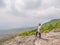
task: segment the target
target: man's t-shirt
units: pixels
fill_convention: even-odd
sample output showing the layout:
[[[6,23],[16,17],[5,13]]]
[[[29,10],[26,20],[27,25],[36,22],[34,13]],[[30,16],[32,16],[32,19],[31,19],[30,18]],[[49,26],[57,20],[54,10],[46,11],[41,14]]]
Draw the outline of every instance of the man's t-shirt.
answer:
[[[36,31],[41,32],[41,26],[38,26],[38,30]]]

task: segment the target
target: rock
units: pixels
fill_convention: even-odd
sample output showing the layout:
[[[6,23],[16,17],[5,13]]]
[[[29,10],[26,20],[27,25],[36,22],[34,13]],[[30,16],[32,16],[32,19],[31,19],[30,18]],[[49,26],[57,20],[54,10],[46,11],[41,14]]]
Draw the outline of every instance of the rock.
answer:
[[[4,45],[33,45],[35,38],[35,36],[20,36],[16,37],[10,41],[8,43],[8,41],[3,44]]]
[[[12,39],[9,41],[4,42],[2,45],[60,45],[60,32],[50,32],[46,34],[42,34],[42,38],[41,39],[37,38],[34,36],[18,36],[13,39]]]
[[[47,40],[42,39],[38,39],[35,41],[35,45],[48,45],[47,42]]]

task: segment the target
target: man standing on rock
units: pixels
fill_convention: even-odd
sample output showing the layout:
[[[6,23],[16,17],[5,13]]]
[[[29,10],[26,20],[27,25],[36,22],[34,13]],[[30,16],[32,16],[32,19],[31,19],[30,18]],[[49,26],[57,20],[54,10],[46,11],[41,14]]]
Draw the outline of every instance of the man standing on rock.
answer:
[[[42,28],[40,23],[38,26],[38,28],[36,33],[36,37],[41,38],[41,32]]]

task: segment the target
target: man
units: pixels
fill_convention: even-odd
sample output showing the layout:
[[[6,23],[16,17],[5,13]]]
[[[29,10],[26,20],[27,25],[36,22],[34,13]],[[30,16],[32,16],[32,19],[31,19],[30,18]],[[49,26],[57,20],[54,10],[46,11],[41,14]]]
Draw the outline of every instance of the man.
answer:
[[[41,24],[39,24],[38,27],[36,34],[36,37],[41,38],[41,33],[42,27],[41,29]]]

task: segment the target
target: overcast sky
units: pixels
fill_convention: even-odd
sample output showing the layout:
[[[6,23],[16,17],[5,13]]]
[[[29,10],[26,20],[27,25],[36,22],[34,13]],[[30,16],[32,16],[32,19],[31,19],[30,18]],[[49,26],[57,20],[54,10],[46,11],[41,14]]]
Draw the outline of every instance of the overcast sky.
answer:
[[[8,29],[15,28],[28,27],[32,27],[38,25],[38,23],[42,23],[42,24],[52,19],[55,19],[60,18],[60,0],[0,0],[0,29]]]

